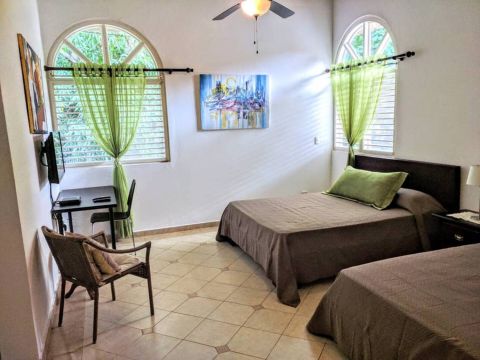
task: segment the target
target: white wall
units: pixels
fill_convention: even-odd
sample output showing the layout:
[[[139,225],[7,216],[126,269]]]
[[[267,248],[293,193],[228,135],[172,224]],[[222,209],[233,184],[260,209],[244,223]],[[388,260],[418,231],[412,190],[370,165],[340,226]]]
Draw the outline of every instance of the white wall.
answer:
[[[407,0],[334,0],[334,49],[336,50],[343,33],[352,22],[361,16],[372,14],[382,17],[390,26],[397,43],[398,51],[415,50],[417,55],[399,65],[397,87],[395,156],[401,158],[445,163],[463,166],[462,183],[465,183],[469,164],[480,164],[480,119],[478,113],[478,107],[480,96],[480,73],[478,69],[480,28],[480,2],[476,0],[433,0],[429,1]],[[478,194],[473,187],[462,185],[461,207],[476,209],[478,205]],[[346,152],[334,151],[332,159],[332,178],[336,178],[346,163]]]
[[[219,220],[222,211],[230,200],[291,194],[302,190],[317,191],[324,189],[330,181],[330,157],[332,124],[331,97],[327,82],[317,75],[331,62],[331,0],[283,0],[284,4],[297,12],[286,21],[271,13],[261,18],[259,25],[261,55],[256,55],[253,46],[253,21],[244,17],[240,11],[220,23],[211,21],[213,17],[228,7],[231,2],[220,0],[167,0],[111,1],[39,0],[44,50],[46,54],[58,36],[74,23],[95,18],[116,20],[132,26],[149,39],[160,55],[166,67],[193,67],[196,73],[268,73],[271,81],[271,120],[269,130],[256,130],[201,132],[197,130],[196,97],[198,92],[196,76],[180,74],[168,76],[166,85],[172,160],[166,164],[157,163],[125,166],[128,178],[137,178],[137,191],[134,202],[136,230],[144,230]],[[111,184],[112,168],[108,167],[67,169],[62,188]],[[81,219],[77,216],[76,221],[81,223],[80,229],[90,230],[86,216]],[[321,145],[314,146],[314,136],[319,136]]]
[[[18,358],[33,359],[41,354],[48,328],[48,316],[54,301],[54,286],[57,281],[56,271],[52,271],[53,264],[45,241],[37,236],[40,226],[51,224],[49,212],[50,208],[49,195],[45,172],[38,163],[38,152],[42,136],[33,136],[29,132],[17,38],[17,33],[21,33],[42,59],[43,55],[37,4],[36,0],[20,0],[12,1],[0,0],[0,74],[5,122],[11,157],[2,150],[2,162],[11,161],[15,183],[15,188],[2,188],[2,200],[15,194],[19,207],[11,205],[12,214],[18,212],[20,227],[19,231],[20,237],[11,232],[2,232],[2,240],[12,241],[11,247],[10,260],[24,264],[27,278],[23,278],[24,272],[15,272],[10,268],[3,268],[2,273],[10,277],[10,283],[25,281],[28,286],[29,294],[20,291],[15,294],[17,301],[11,304],[1,305],[12,311],[11,315],[17,316],[15,324],[6,332],[1,334],[3,346],[17,356],[5,358]],[[17,331],[24,332],[27,340],[32,330],[36,344],[24,344],[15,337]],[[29,301],[32,309],[26,309],[23,313],[13,312],[23,301]],[[17,248],[23,246],[23,257]],[[2,286],[2,293],[11,289]],[[8,175],[2,172],[2,179]]]

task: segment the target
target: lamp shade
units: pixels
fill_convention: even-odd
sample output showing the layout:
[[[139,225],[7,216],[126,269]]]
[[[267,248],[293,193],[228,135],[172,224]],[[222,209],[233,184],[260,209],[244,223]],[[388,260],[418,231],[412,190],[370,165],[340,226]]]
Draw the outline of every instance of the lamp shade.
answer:
[[[473,165],[472,167],[471,165],[469,172],[466,184],[469,185],[471,185],[480,186],[480,165]]]

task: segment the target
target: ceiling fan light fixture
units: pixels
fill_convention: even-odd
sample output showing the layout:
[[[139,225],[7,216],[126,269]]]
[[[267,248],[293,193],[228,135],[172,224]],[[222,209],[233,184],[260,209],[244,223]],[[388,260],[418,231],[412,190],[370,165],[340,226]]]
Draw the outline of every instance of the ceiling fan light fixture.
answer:
[[[271,2],[270,0],[244,0],[241,4],[242,9],[245,14],[252,17],[256,17],[261,16],[265,14],[270,10]]]

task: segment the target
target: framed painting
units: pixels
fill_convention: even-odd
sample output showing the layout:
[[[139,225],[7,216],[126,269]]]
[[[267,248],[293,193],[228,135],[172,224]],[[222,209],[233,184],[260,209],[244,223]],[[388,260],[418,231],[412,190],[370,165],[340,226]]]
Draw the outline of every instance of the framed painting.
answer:
[[[28,118],[30,133],[35,134],[44,134],[48,132],[46,118],[44,94],[41,62],[38,56],[21,34],[17,34],[20,56],[22,71]]]
[[[269,80],[267,75],[218,75],[200,74],[200,111],[201,115],[200,128],[202,130],[258,129],[264,129],[269,127]]]

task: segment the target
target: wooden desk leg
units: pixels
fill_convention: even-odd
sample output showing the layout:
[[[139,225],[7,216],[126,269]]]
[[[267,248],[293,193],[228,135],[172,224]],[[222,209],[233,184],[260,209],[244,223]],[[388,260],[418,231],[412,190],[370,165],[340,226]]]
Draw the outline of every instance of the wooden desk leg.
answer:
[[[111,232],[112,248],[115,249],[116,249],[116,240],[115,229],[113,212],[113,208],[109,208],[110,227]]]
[[[72,213],[70,212],[68,212],[68,218],[69,226],[69,230],[72,234],[74,232],[73,228]]]

